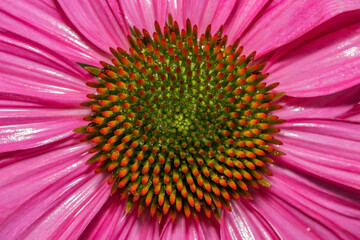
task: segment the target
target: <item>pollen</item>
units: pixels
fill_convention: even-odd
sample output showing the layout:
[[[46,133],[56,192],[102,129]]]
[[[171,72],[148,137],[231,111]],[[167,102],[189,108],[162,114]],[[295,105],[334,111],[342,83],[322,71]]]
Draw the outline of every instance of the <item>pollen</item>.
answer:
[[[146,210],[160,219],[169,212],[174,220],[180,211],[187,217],[198,218],[199,213],[220,218],[222,209],[231,211],[229,200],[243,197],[251,199],[249,188],[259,189],[259,185],[270,186],[264,176],[273,174],[265,167],[273,161],[271,155],[284,154],[274,148],[274,144],[283,144],[272,136],[280,131],[275,125],[282,123],[272,112],[282,107],[272,102],[283,94],[272,91],[279,84],[272,84],[268,86],[264,82],[268,75],[262,71],[266,64],[254,63],[255,51],[247,56],[241,54],[242,48],[237,40],[231,45],[227,45],[227,37],[222,34],[222,26],[215,34],[211,34],[211,25],[208,26],[204,34],[198,35],[197,26],[186,20],[186,29],[180,29],[178,23],[169,15],[168,22],[163,29],[155,22],[156,32],[152,33],[132,27],[132,36],[128,36],[130,47],[128,51],[119,48],[110,50],[114,58],[111,63],[101,62],[101,68],[86,65],[85,69],[97,78],[97,82],[88,82],[87,86],[94,88],[94,93],[88,94],[89,101],[80,105],[91,108],[92,114],[84,118],[89,124],[74,130],[87,133],[82,141],[90,141],[95,145],[88,152],[94,154],[86,163],[99,163],[95,172],[109,172],[108,184],[112,185],[111,196],[117,192],[126,200],[126,213],[135,208],[139,215]]]

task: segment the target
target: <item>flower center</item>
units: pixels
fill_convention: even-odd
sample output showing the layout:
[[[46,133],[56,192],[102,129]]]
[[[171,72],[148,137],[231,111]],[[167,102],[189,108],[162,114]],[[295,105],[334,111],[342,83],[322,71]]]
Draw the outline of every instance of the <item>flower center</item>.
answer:
[[[239,39],[227,47],[227,37],[222,35],[222,28],[212,37],[210,25],[199,38],[196,27],[187,20],[186,29],[180,30],[178,25],[169,14],[168,23],[162,31],[158,23],[155,23],[156,32],[151,36],[146,30],[140,31],[134,26],[133,36],[127,36],[131,47],[128,52],[120,48],[110,50],[115,57],[111,64],[100,62],[104,68],[84,67],[91,73],[98,77],[98,83],[88,82],[88,86],[96,88],[97,94],[88,94],[91,101],[81,104],[91,108],[93,115],[84,118],[92,123],[75,130],[90,133],[82,140],[90,140],[97,145],[90,150],[90,154],[97,152],[87,163],[97,162],[102,163],[95,172],[108,171],[111,175],[108,182],[113,185],[111,195],[120,190],[123,198],[127,200],[126,208],[129,212],[135,202],[139,215],[148,207],[152,216],[156,214],[160,218],[171,210],[173,219],[177,213],[183,211],[187,217],[197,217],[199,212],[204,211],[209,218],[213,214],[219,218],[222,206],[230,211],[229,200],[233,198],[238,199],[242,196],[251,198],[247,187],[258,188],[258,184],[270,186],[263,176],[272,174],[266,167],[266,163],[274,161],[267,155],[281,153],[268,144],[282,144],[271,135],[280,130],[271,125],[283,122],[270,113],[280,107],[269,103],[280,95],[270,92],[277,84],[266,85],[263,81],[268,75],[260,72],[265,65],[252,63],[255,53],[248,56],[241,55],[242,47],[238,47]]]

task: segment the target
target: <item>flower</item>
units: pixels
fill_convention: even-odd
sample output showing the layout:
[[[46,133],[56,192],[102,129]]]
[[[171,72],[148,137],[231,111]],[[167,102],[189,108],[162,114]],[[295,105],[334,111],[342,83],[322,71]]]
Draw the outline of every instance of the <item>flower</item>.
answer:
[[[359,4],[357,0],[307,1],[303,2],[281,1],[97,1],[90,2],[70,1],[21,1],[1,1],[0,58],[2,62],[0,100],[0,190],[0,235],[2,239],[143,239],[267,239],[356,239],[359,234],[359,187],[360,126],[359,119],[360,81],[358,60],[360,56],[358,46],[360,41]],[[99,61],[112,59],[108,47],[130,48],[126,37],[130,32],[128,25],[154,32],[155,19],[164,28],[169,12],[184,28],[187,17],[198,26],[198,33],[203,33],[209,23],[215,31],[222,23],[230,45],[239,37],[246,56],[256,49],[258,62],[268,62],[262,71],[270,73],[265,83],[281,83],[274,91],[287,93],[277,103],[284,107],[275,114],[286,121],[279,126],[281,132],[273,135],[284,144],[275,147],[287,155],[274,156],[275,163],[267,166],[274,175],[266,178],[272,186],[250,190],[254,200],[243,198],[229,201],[232,211],[222,210],[220,222],[200,214],[199,221],[179,214],[173,222],[167,214],[160,223],[146,211],[138,218],[136,210],[124,215],[126,206],[119,193],[110,197],[110,187],[107,183],[108,174],[94,173],[95,165],[84,165],[89,158],[88,150],[94,146],[89,142],[78,142],[83,135],[72,130],[84,124],[83,119],[90,111],[80,105],[91,91],[84,83],[94,81],[93,77],[75,62],[98,66]]]

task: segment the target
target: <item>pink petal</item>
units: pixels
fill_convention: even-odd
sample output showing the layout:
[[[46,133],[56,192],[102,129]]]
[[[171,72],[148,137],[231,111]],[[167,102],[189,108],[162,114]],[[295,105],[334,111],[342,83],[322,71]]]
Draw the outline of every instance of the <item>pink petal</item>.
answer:
[[[134,0],[136,1],[121,1],[120,4],[123,10],[130,27],[136,26],[139,30],[146,29],[151,35],[155,30],[154,23],[157,19],[163,27],[167,18],[167,1],[159,0],[161,1]],[[154,8],[158,6],[161,5],[161,7],[158,12],[164,16],[156,16],[155,11],[158,9]]]
[[[59,123],[59,121],[53,121],[12,125],[0,126],[0,152],[6,152],[18,150],[23,149],[27,149],[48,144],[67,137],[73,134],[72,130],[79,126],[83,124],[82,120],[73,117]]]
[[[128,48],[128,44],[126,37],[130,32],[124,17],[126,17],[117,9],[112,9],[108,2],[104,1],[93,1],[84,3],[84,2],[77,0],[70,1],[58,0],[59,4],[66,15],[79,31],[90,41],[96,46],[105,52],[109,52],[109,47],[117,48],[116,47]]]
[[[323,117],[330,118],[335,117],[342,114],[346,112],[355,106],[359,102],[360,98],[360,85],[347,89],[340,92],[328,95],[318,97],[300,98],[290,97],[286,96],[280,99],[279,104],[284,107],[280,110],[275,112],[275,115],[279,116],[281,119],[304,118],[310,118]]]
[[[201,216],[197,222],[193,217],[187,218],[183,215],[178,214],[175,220],[176,221],[172,221],[170,217],[167,218],[164,226],[161,233],[160,239],[165,240],[169,239],[170,240],[175,238],[178,239],[196,239],[200,240],[211,239],[220,239],[220,231],[219,233],[220,228],[219,223],[214,219],[209,219],[205,216]]]
[[[339,117],[339,118],[355,121],[360,121],[360,104],[357,104],[356,106],[347,112],[340,116]]]
[[[271,2],[255,22],[243,36],[242,41],[248,52],[256,50],[258,55],[262,55],[291,41],[311,30],[322,23],[340,13],[357,9],[359,9],[360,5],[357,0],[350,0],[345,2],[340,0],[321,0],[317,1],[309,0],[295,2],[290,0],[277,0]],[[255,7],[254,12],[258,11]],[[236,38],[240,36],[233,36]]]
[[[325,227],[321,225],[321,223],[313,220],[304,214],[297,208],[288,204],[286,200],[280,199],[271,193],[269,194],[256,195],[256,199],[252,202],[247,203],[253,206],[247,210],[249,216],[259,214],[258,221],[261,222],[267,222],[273,226],[273,230],[267,228],[262,234],[266,236],[264,239],[268,236],[273,236],[267,239],[297,239],[300,235],[302,240],[323,239],[336,239],[333,233]],[[231,214],[230,218],[235,218],[235,216]],[[242,222],[237,222],[237,224],[246,224]],[[255,233],[251,233],[256,236],[256,229]],[[246,219],[247,222],[252,220]]]
[[[59,10],[56,1],[28,1],[24,0],[12,1],[3,0],[0,4],[0,15],[1,21],[0,25],[3,30],[14,33],[22,38],[30,39],[37,42],[42,45],[59,53],[74,62],[80,62],[87,63],[92,65],[97,64],[98,61],[105,57],[104,53],[94,48],[92,44],[88,42],[74,30],[71,24],[61,10]]]
[[[220,236],[220,224],[214,217],[210,219],[205,216],[200,214],[199,219],[200,220],[198,220],[204,232],[205,239],[212,239],[214,240],[221,239]]]
[[[167,22],[168,18],[168,1],[164,0],[159,0],[155,1],[152,1],[153,5],[154,3],[154,8],[155,20],[159,22],[160,26],[164,27],[166,22]]]
[[[285,152],[286,156],[280,156],[276,158],[276,162],[280,163],[298,170],[318,177],[334,183],[356,189],[360,189],[360,164],[359,160],[360,152],[360,123],[342,120],[306,119],[294,119],[280,125],[281,131],[276,137],[285,144],[277,147],[281,151]]]
[[[221,25],[227,26],[226,20],[231,18],[231,14],[234,10],[237,1],[233,0],[208,1],[206,0],[198,1],[186,0],[185,3],[185,7],[183,10],[186,19],[189,18],[193,24],[197,24],[199,34],[203,34],[205,32],[207,25],[211,24],[212,33],[215,34],[218,29],[219,29]]]
[[[90,115],[90,110],[83,108],[76,109],[52,108],[47,108],[25,107],[17,107],[11,106],[6,108],[1,106],[0,113],[0,126],[13,125],[25,124],[46,122],[53,121],[58,121],[61,125],[61,122],[66,121],[70,118],[74,118],[75,115],[79,120],[79,124],[85,125],[87,122],[81,122],[82,117]],[[73,127],[76,128],[76,126]]]
[[[1,96],[0,98],[0,107],[1,109],[12,108],[18,108],[20,109],[28,107],[44,107],[40,102],[36,103],[36,102],[23,102],[23,100],[25,100],[26,101],[27,99],[22,99],[21,97],[16,101],[9,99],[1,99]],[[30,98],[28,100],[32,100],[34,99]],[[22,95],[17,95],[20,96]]]
[[[214,14],[217,5],[221,5],[221,1],[213,2],[208,1],[204,0],[194,1],[190,0],[186,0],[184,1],[183,2],[183,9],[182,9],[185,19],[189,18],[192,24],[197,24],[198,26],[199,33],[202,34],[206,27],[201,25],[201,22],[205,22],[204,26],[206,24],[209,25],[210,24],[213,17],[207,16],[206,20],[203,17],[204,14]],[[215,25],[213,30],[214,30],[218,29],[219,25],[216,29]],[[208,8],[209,6],[208,12],[204,9]],[[231,2],[235,2],[233,1],[228,1]],[[230,12],[230,9],[227,10]],[[224,22],[226,19],[225,17]]]
[[[320,96],[334,93],[360,84],[360,68],[357,63],[360,59],[360,52],[358,48],[360,41],[360,24],[355,24],[331,33],[320,37],[301,46],[277,59],[267,70],[270,74],[268,81],[269,83],[276,82],[280,82],[277,91],[285,91],[288,95],[296,97],[309,97]]]
[[[90,90],[85,85],[85,80],[93,80],[93,77],[80,67],[70,61],[57,53],[36,43],[17,36],[13,34],[4,33],[0,35],[0,64],[6,66],[0,73],[1,84],[0,95],[0,99],[38,103],[46,105],[69,106],[77,106],[82,102],[87,100],[86,95]]]
[[[21,166],[17,171],[23,171],[24,175],[15,173],[11,184],[5,184],[2,188],[1,207],[3,212],[4,207],[11,210],[10,214],[0,226],[2,230],[0,233],[0,239],[62,239],[77,238],[100,209],[109,196],[109,187],[106,183],[106,174],[95,174],[93,171],[93,166],[84,166],[84,162],[85,158],[78,154],[81,148],[73,148],[68,146],[67,149],[61,149],[66,153],[61,153],[60,148],[58,151],[49,152],[44,155],[33,158],[25,159],[20,163],[16,163],[3,170],[8,174],[13,172],[9,169],[16,168],[16,165]]]
[[[159,238],[159,225],[155,217],[150,216],[149,212],[145,211],[139,218],[136,209],[132,210],[128,215],[124,215],[126,200],[120,200],[120,193],[108,199],[108,200],[85,230],[79,239],[136,239],[151,240]]]
[[[76,239],[82,232],[93,217],[99,210],[108,197],[108,186],[100,179],[105,175],[96,175],[92,178],[86,177],[77,179],[74,186],[62,184],[62,186],[56,186],[58,189],[50,188],[42,194],[36,196],[22,206],[3,223],[1,227],[5,230],[0,235],[5,239],[12,239],[17,236],[20,239],[69,239],[69,237]]]
[[[184,28],[186,20],[185,11],[185,0],[174,0],[168,2],[168,12],[172,14],[173,19],[176,20],[181,28]],[[188,8],[187,10],[189,10]]]
[[[208,1],[204,0],[194,1],[190,0],[178,1],[169,1],[165,0],[155,1],[140,0],[136,1],[126,1],[120,2],[130,26],[135,26],[140,29],[145,29],[151,32],[155,32],[154,23],[156,20],[163,27],[167,21],[169,12],[173,15],[174,21],[178,22],[181,28],[185,28],[186,20],[189,18],[192,24],[197,25],[199,34],[203,33],[208,25],[211,24],[213,32],[217,31],[223,23],[224,24],[235,4],[235,0],[227,1],[222,0],[220,1]]]
[[[84,116],[89,116],[89,109],[43,108],[10,106],[5,106],[0,109],[0,152],[24,149],[35,147],[47,144],[67,137],[73,135],[72,130],[88,123],[82,120]]]
[[[224,25],[224,33],[228,35],[229,43],[234,42],[237,38],[241,37],[247,28],[261,10],[268,4],[269,0],[249,0],[247,1],[237,1],[237,2],[230,16]],[[249,49],[250,52],[253,49]],[[243,44],[243,42],[240,43]]]
[[[159,225],[156,219],[157,218],[151,217],[149,213],[145,213],[142,216],[138,217],[136,211],[133,211],[130,215],[123,220],[121,226],[123,228],[117,230],[116,232],[119,237],[116,239],[135,239],[137,238],[147,240],[158,239],[159,237]]]
[[[221,223],[221,239],[231,240],[244,239],[252,240],[259,239],[281,239],[281,237],[276,230],[266,218],[262,215],[247,201],[235,201],[231,205],[232,211],[223,211]]]
[[[98,213],[92,220],[82,234],[79,239],[110,239],[117,234],[113,232],[118,230],[117,226],[122,226],[122,220],[125,219],[124,216],[125,205],[126,201],[120,199],[119,194],[113,197],[109,197],[105,204],[103,206]]]
[[[89,168],[84,165],[84,161],[90,156],[82,157],[81,155],[89,149],[89,144],[79,144],[79,139],[68,138],[54,142],[53,145],[47,145],[31,149],[21,150],[15,152],[3,153],[0,154],[0,187],[2,196],[0,200],[0,215],[3,218],[12,213],[26,201],[48,187],[55,182],[60,180],[68,174],[83,168]]]
[[[238,225],[245,224],[253,221],[257,224],[262,223],[259,227],[265,230],[260,234],[268,234],[272,240],[272,231],[276,231],[278,236],[274,239],[298,239],[300,235],[302,239],[355,239],[359,234],[360,225],[359,216],[359,197],[343,189],[337,187],[333,185],[311,177],[284,169],[278,166],[274,166],[270,169],[275,175],[268,178],[272,185],[270,188],[262,188],[253,193],[254,200],[250,201],[246,200],[233,202],[233,205],[237,204],[237,208],[241,209],[245,212],[240,217],[234,213],[226,213],[223,218],[223,222],[232,222]],[[256,235],[260,229],[252,228],[251,233]],[[242,229],[235,229],[235,233],[240,234]],[[224,228],[225,234],[231,234],[228,229]],[[271,228],[267,228],[270,224]]]

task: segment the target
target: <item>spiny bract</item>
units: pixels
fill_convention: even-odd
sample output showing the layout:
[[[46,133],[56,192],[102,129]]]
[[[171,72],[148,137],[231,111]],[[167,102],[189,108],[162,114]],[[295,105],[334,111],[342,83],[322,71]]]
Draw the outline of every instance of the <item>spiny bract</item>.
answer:
[[[96,88],[98,94],[88,94],[91,101],[81,104],[90,107],[94,115],[84,118],[92,123],[75,130],[90,133],[82,140],[90,140],[97,145],[88,152],[96,153],[87,163],[101,162],[95,172],[108,171],[112,173],[108,182],[113,185],[111,195],[121,188],[123,198],[127,198],[127,212],[132,208],[133,203],[138,202],[138,214],[142,213],[146,206],[150,206],[151,215],[157,214],[159,219],[170,210],[174,219],[177,212],[184,211],[185,215],[197,217],[202,209],[209,218],[212,212],[219,218],[222,206],[231,211],[228,201],[232,198],[239,199],[241,195],[251,199],[247,186],[258,188],[258,184],[270,186],[261,174],[271,175],[265,163],[274,161],[267,155],[281,153],[268,144],[282,144],[270,134],[280,131],[272,125],[283,122],[269,112],[279,109],[279,105],[271,105],[270,102],[281,95],[269,92],[278,84],[265,85],[262,81],[269,75],[260,73],[265,64],[252,64],[255,52],[246,57],[241,55],[242,47],[238,48],[239,40],[235,41],[233,45],[226,46],[227,37],[222,35],[222,28],[212,36],[210,25],[198,39],[197,27],[186,21],[186,28],[180,31],[178,23],[169,15],[168,23],[162,32],[159,24],[155,22],[156,31],[152,38],[146,30],[139,31],[135,26],[132,30],[133,36],[127,36],[131,46],[129,53],[122,49],[110,49],[115,58],[112,65],[101,61],[102,69],[90,66],[84,67],[98,78],[98,82],[87,82],[88,86]]]

